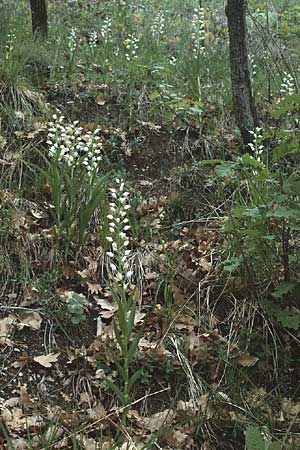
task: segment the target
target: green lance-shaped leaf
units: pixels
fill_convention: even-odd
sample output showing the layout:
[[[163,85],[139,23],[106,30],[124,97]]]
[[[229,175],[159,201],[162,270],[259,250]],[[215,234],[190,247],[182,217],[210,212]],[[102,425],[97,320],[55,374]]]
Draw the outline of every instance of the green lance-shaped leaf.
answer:
[[[118,398],[124,406],[126,403],[126,399],[124,395],[120,389],[110,380],[107,378],[105,378],[105,382],[112,391],[116,394]]]

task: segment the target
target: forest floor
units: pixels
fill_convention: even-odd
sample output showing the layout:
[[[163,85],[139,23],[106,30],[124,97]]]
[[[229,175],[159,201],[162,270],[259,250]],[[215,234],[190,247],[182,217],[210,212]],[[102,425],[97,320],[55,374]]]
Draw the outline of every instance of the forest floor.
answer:
[[[7,58],[0,71],[1,121],[0,150],[0,271],[0,450],[37,449],[110,450],[114,449],[291,450],[300,449],[299,348],[298,267],[293,253],[294,272],[286,284],[274,216],[268,225],[270,247],[276,239],[276,256],[258,252],[261,236],[245,232],[243,215],[238,232],[228,228],[232,210],[243,207],[251,196],[247,189],[261,168],[259,158],[248,159],[251,177],[240,181],[237,189],[226,184],[239,163],[239,155],[245,152],[236,129],[231,106],[227,56],[227,41],[222,8],[218,0],[202,14],[193,0],[185,3],[166,1],[163,7],[153,0],[134,2],[107,0],[103,2],[49,2],[49,42],[34,44],[35,52],[28,52],[32,43],[25,2],[16,3],[15,15],[7,5],[2,6],[4,28],[0,43]],[[267,102],[265,65],[261,60],[256,85],[259,114],[266,128],[282,126],[272,112],[280,97],[280,81],[272,80],[272,102]],[[52,157],[49,148],[55,142],[60,150],[71,127],[69,146],[74,136],[83,136],[78,159],[81,166]],[[95,172],[86,172],[80,151],[98,142],[94,136],[99,136],[101,155]],[[194,64],[195,37],[182,33],[197,21],[200,44],[208,48]],[[130,223],[121,229],[113,206]],[[297,250],[297,228],[291,228],[291,243]],[[246,264],[250,260],[255,267],[250,274]],[[152,33],[154,44],[150,46],[147,33]],[[250,253],[242,264],[243,250]],[[244,197],[237,206],[237,193]],[[246,214],[255,214],[253,204]],[[280,237],[284,231],[280,215]]]

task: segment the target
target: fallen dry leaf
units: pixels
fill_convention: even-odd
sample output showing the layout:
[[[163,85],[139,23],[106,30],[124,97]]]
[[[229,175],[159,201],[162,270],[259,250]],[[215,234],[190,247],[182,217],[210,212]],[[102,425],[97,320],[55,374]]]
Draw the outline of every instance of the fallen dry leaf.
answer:
[[[20,317],[20,321],[18,324],[18,329],[22,330],[24,327],[28,327],[32,329],[33,330],[39,330],[41,327],[42,322],[42,318],[38,312],[32,311],[34,312],[27,312],[23,313]]]
[[[300,412],[300,403],[293,402],[292,400],[287,398],[283,398],[281,402],[281,406],[282,410],[281,411],[281,416],[282,416],[289,421],[295,420],[293,419],[298,416]]]
[[[202,270],[203,269],[206,272],[211,272],[213,267],[212,262],[207,260],[205,257],[203,257],[199,259],[198,264]]]
[[[173,448],[183,448],[184,445],[189,436],[189,435],[179,430],[172,429],[168,429],[166,434],[165,432],[163,437],[165,442],[170,446]]]
[[[34,401],[30,398],[29,394],[25,386],[20,386],[20,394],[21,402],[22,402],[24,406],[28,407],[32,407],[34,405]]]
[[[119,449],[122,450],[141,450],[145,448],[145,445],[141,443],[137,443],[125,441]]]
[[[99,95],[96,97],[96,103],[100,106],[101,106],[105,105],[106,101],[104,98]]]
[[[107,414],[107,413],[104,407],[101,402],[98,402],[97,405],[92,408],[87,409],[87,413],[90,419],[97,420],[104,418]]]
[[[58,357],[60,354],[61,353],[52,354],[54,353],[50,353],[47,355],[41,355],[33,358],[34,361],[46,368],[50,368],[52,365],[52,363],[57,362],[58,358]]]
[[[12,448],[15,450],[26,450],[30,448],[29,445],[29,441],[24,438],[14,438],[12,439],[11,440]]]
[[[84,446],[84,449],[87,450],[95,450],[98,446],[98,444],[96,440],[92,438],[89,438],[85,436],[78,435],[78,440],[81,441]]]
[[[22,429],[23,423],[22,425],[21,420],[23,417],[23,412],[21,408],[15,408],[11,410],[5,407],[1,407],[1,418],[6,424],[11,429],[15,430]]]
[[[152,432],[158,431],[161,428],[166,424],[170,424],[172,422],[174,415],[174,411],[169,409],[166,409],[166,410],[159,412],[148,417],[145,417],[144,420],[145,428]]]
[[[91,404],[91,399],[88,393],[84,391],[85,392],[81,392],[80,395],[79,401],[79,405],[81,405],[85,403],[89,405]]]
[[[2,407],[0,411],[0,417],[5,423],[9,430],[19,431],[23,432],[23,431],[32,427],[36,428],[42,424],[43,420],[40,416],[36,416],[24,415],[22,408],[16,408],[10,409],[6,407]]]
[[[11,397],[10,399],[6,400],[3,404],[4,407],[11,408],[15,407],[20,404],[20,397]]]
[[[20,306],[27,307],[31,306],[38,301],[40,294],[38,289],[33,286],[29,286],[24,289],[24,291],[23,298],[21,302]]]
[[[117,303],[112,303],[107,300],[103,298],[96,298],[96,301],[103,311],[100,312],[100,316],[103,318],[108,319],[112,318],[114,314],[117,310],[118,308],[116,304]]]
[[[177,404],[177,413],[182,417],[194,417],[199,416],[199,412],[204,415],[209,419],[213,417],[214,413],[209,401],[209,394],[202,394],[198,399],[186,401],[180,400]]]
[[[81,278],[86,279],[90,277],[91,276],[91,272],[87,269],[85,269],[81,271],[76,271],[76,272]]]
[[[180,305],[187,303],[187,298],[182,290],[175,285],[173,285],[172,288],[172,293],[175,304]]]
[[[55,440],[63,436],[64,430],[62,427],[57,427],[57,424],[51,424],[47,429],[45,433],[45,439],[50,440],[51,439]],[[60,446],[59,446],[58,448],[65,448]],[[63,439],[60,443],[61,445],[62,443]],[[57,448],[56,446],[55,448]]]
[[[255,365],[259,359],[259,358],[253,356],[246,352],[244,353],[242,353],[235,359],[238,364],[244,367],[250,367]]]
[[[101,292],[103,288],[102,287],[101,285],[93,283],[87,282],[88,291],[92,294],[97,294]]]
[[[145,316],[145,313],[141,313],[140,311],[137,311],[135,315],[134,321],[134,325],[138,325],[137,324],[142,322]],[[129,318],[130,312],[129,312],[127,317]]]
[[[16,322],[16,317],[13,315],[8,315],[10,316],[4,318],[0,320],[0,344],[6,345],[10,345],[12,344],[9,338],[13,330],[13,326]]]

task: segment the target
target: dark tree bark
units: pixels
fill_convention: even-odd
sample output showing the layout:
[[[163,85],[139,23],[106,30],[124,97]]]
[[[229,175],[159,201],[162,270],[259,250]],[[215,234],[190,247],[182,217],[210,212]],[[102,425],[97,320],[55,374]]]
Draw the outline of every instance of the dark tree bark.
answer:
[[[32,31],[34,36],[37,37],[46,38],[48,31],[48,26],[47,7],[46,0],[30,0],[31,11],[32,23]]]
[[[248,58],[247,39],[246,14],[247,0],[227,0],[226,13],[228,23],[229,39],[229,49],[231,76],[232,91],[236,120],[241,133],[244,144],[247,144],[253,140],[253,137],[249,131],[253,131],[258,125],[258,117],[252,92],[250,75]]]

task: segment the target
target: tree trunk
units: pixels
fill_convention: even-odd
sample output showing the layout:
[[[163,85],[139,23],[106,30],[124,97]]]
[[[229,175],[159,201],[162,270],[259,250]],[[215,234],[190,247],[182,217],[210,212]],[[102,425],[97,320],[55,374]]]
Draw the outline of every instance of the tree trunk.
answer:
[[[33,34],[35,37],[39,37],[46,38],[47,36],[48,30],[48,26],[47,9],[46,0],[30,0],[31,11],[32,21],[32,30]]]
[[[232,90],[235,113],[237,123],[241,133],[244,144],[246,145],[254,139],[249,131],[253,131],[258,125],[258,117],[252,93],[250,76],[248,58],[247,39],[246,12],[247,0],[227,0],[226,13],[228,23],[229,39],[229,49],[231,76]]]

